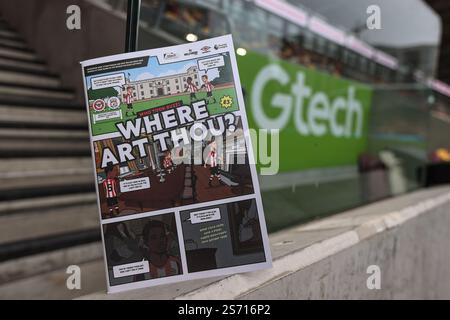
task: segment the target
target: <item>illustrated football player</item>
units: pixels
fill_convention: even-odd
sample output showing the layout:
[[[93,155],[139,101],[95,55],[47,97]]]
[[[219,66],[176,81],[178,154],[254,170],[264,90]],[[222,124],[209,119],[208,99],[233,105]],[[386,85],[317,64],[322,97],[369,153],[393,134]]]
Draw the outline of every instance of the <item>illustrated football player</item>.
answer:
[[[201,77],[201,78],[203,82],[201,89],[207,90],[206,91],[206,95],[208,103],[215,103],[216,101],[215,97],[213,95],[213,91],[214,87],[208,79],[208,77],[206,74]]]
[[[113,166],[109,166],[105,168],[106,178],[102,183],[104,189],[107,202],[108,209],[109,211],[109,215],[112,216],[115,210],[116,214],[119,214],[118,193],[119,188],[118,185],[118,179],[115,171]]]
[[[133,103],[134,99],[133,94],[133,87],[129,86],[128,85],[126,93],[123,96],[123,102],[127,105],[126,116],[128,116],[130,112],[131,114],[132,115],[136,115],[136,114],[133,107]]]
[[[197,100],[196,93],[198,90],[197,86],[193,83],[193,81],[192,77],[188,77],[186,81],[187,81],[187,83],[186,87],[185,92],[190,92],[190,101]]]
[[[182,270],[181,263],[179,258],[169,253],[169,243],[170,233],[166,231],[166,226],[163,222],[155,220],[151,220],[143,227],[143,240],[145,248],[147,249],[144,255],[149,262],[149,271],[151,279],[181,274]]]
[[[212,140],[209,145],[210,149],[205,162],[204,166],[206,169],[207,163],[208,161],[210,165],[210,175],[208,184],[211,188],[213,179],[215,177],[217,178],[219,183],[222,184],[221,176],[219,168],[218,161],[217,144],[215,140]]]
[[[163,166],[164,168],[169,174],[173,172],[174,168],[174,166],[171,155],[170,150],[166,151],[163,161]]]

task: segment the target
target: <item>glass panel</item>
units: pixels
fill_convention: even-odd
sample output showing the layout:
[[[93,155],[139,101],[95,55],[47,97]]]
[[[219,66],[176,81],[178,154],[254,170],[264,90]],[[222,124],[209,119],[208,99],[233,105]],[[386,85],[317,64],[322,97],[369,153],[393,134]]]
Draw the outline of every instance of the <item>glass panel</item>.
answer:
[[[276,117],[287,106],[273,107],[275,97],[287,97],[295,101],[295,86],[296,74],[302,73],[312,94],[319,91],[325,92],[331,103],[339,96],[349,99],[349,82],[356,86],[365,85],[372,93],[368,103],[370,111],[363,120],[367,121],[366,144],[361,148],[357,143],[349,144],[345,152],[357,152],[351,161],[339,161],[339,150],[329,156],[329,164],[325,165],[321,154],[327,154],[325,138],[314,139],[317,149],[308,149],[312,143],[299,134],[297,144],[281,139],[281,145],[288,145],[294,152],[287,158],[281,150],[280,166],[288,162],[294,164],[290,171],[281,173],[271,178],[261,177],[263,199],[270,231],[292,224],[336,212],[385,197],[413,190],[422,185],[417,173],[427,160],[429,151],[446,144],[447,140],[441,138],[450,128],[448,118],[450,101],[448,97],[433,92],[418,83],[412,77],[414,66],[408,66],[400,71],[391,69],[346,47],[317,35],[306,28],[258,6],[257,2],[242,0],[210,0],[206,1],[186,0],[171,1],[143,0],[141,11],[140,49],[185,42],[188,34],[194,34],[196,40],[232,32],[236,48],[244,48],[239,52],[252,58],[237,56],[249,113],[253,108],[251,94],[254,83],[250,74],[257,72],[248,67],[259,61],[280,66],[289,77],[289,82],[285,87],[274,81],[267,82],[265,89],[261,103],[270,116]],[[390,171],[401,169],[404,189],[393,189]],[[317,160],[307,168],[302,168],[303,158],[308,156]],[[292,114],[288,117],[291,134],[298,134]],[[385,188],[381,191],[374,181],[380,182]],[[342,123],[346,121],[341,114],[338,118]],[[251,126],[256,124],[250,114]],[[433,100],[431,113],[429,99]],[[313,150],[307,156],[304,150]],[[289,157],[296,157],[297,164]],[[332,130],[329,122],[326,130]],[[399,163],[397,167],[390,161]],[[296,108],[294,103],[290,110]]]

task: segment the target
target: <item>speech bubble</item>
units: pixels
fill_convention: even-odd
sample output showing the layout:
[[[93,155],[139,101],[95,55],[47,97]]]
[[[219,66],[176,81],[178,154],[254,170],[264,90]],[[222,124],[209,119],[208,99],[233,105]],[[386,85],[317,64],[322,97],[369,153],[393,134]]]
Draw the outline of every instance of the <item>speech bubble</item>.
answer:
[[[194,224],[208,222],[218,220],[222,219],[221,218],[220,213],[220,209],[218,208],[212,208],[214,209],[209,209],[200,211],[192,212],[190,214],[190,218],[191,224]]]
[[[202,59],[201,59],[197,61],[199,69],[200,70],[207,71],[208,69],[220,67],[225,65],[223,56],[218,56],[210,58]]]
[[[121,265],[115,266],[113,268],[113,272],[114,278],[118,278],[122,277],[135,275],[137,274],[148,273],[149,271],[149,265],[148,261],[143,260],[145,261],[140,261]]]
[[[121,110],[116,110],[114,111],[104,112],[99,114],[95,114],[93,115],[93,119],[94,123],[96,123],[100,121],[105,121],[122,117],[122,113]]]
[[[147,176],[143,178],[133,179],[120,181],[120,188],[121,192],[128,192],[151,188],[150,187],[150,180]]]
[[[93,90],[105,88],[125,85],[125,74],[123,73],[118,73],[114,74],[96,77],[91,78],[91,87]]]

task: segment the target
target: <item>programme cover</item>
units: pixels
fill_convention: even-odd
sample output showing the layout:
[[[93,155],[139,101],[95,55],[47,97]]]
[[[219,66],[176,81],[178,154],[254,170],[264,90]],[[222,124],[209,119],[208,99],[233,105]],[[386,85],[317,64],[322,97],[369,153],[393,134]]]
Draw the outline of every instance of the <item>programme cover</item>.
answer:
[[[91,141],[106,268],[108,292],[114,292],[166,283],[263,269],[271,266],[271,258],[258,180],[250,140],[242,90],[231,36],[227,35],[197,42],[94,59],[82,62],[83,75],[90,127]]]

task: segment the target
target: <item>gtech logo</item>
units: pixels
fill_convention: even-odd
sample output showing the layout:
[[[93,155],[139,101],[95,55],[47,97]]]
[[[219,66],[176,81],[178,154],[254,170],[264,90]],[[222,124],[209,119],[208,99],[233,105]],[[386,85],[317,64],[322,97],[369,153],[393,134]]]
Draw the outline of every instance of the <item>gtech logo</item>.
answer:
[[[295,79],[291,79],[289,75],[279,64],[269,64],[259,71],[254,81],[251,96],[251,107],[256,124],[261,128],[270,129],[284,129],[292,118],[297,132],[305,137],[310,135],[319,137],[330,133],[333,137],[354,138],[362,137],[363,117],[362,103],[355,98],[355,86],[349,85],[345,96],[338,96],[331,100],[327,93],[321,91],[313,92],[313,89],[306,84],[306,76],[304,72],[298,71]],[[275,108],[281,111],[277,117],[270,117],[265,110],[263,103],[263,93],[269,83],[275,81],[285,87],[289,87],[289,93],[275,93],[270,100],[270,108]]]

